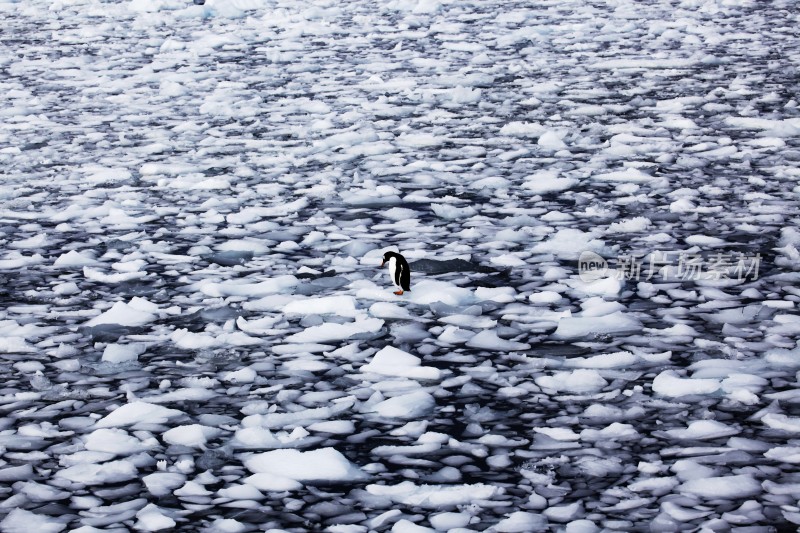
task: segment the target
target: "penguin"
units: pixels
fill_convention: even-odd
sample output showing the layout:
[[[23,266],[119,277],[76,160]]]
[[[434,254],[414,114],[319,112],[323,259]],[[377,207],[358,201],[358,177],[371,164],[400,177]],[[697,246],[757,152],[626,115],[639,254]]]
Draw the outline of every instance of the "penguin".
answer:
[[[406,291],[410,291],[410,269],[407,261],[401,254],[393,252],[386,252],[383,257],[381,268],[388,262],[390,277],[393,283],[399,290],[393,293],[397,295],[401,295]]]

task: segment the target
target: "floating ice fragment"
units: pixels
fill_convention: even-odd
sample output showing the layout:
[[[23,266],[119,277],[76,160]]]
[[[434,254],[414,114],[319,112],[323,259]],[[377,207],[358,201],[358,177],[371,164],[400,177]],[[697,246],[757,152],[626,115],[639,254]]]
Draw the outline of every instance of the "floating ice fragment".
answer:
[[[745,474],[739,475],[693,479],[686,482],[678,487],[678,491],[687,494],[701,497],[709,499],[723,499],[736,500],[756,496],[762,493],[762,488],[760,483],[749,475]]]
[[[303,489],[303,485],[297,480],[275,474],[271,472],[265,472],[263,473],[256,473],[243,479],[246,484],[251,485],[260,491],[269,492],[279,492]]]
[[[124,456],[131,455],[146,450],[155,446],[155,442],[145,443],[133,436],[129,435],[127,431],[121,429],[111,428],[102,428],[94,431],[85,437],[85,450],[109,453],[116,455]]]
[[[653,177],[644,173],[638,169],[633,167],[631,167],[624,170],[592,175],[592,179],[603,181],[635,183],[646,183],[654,179]]]
[[[672,397],[677,397],[689,395],[696,395],[711,394],[720,390],[721,384],[719,380],[714,379],[692,378],[681,378],[673,370],[665,370],[653,379],[652,388],[655,393],[665,396]]]
[[[564,191],[573,187],[579,183],[579,180],[575,178],[569,178],[557,177],[560,175],[555,171],[542,171],[526,177],[522,186],[530,191],[534,194],[544,194]]]
[[[579,393],[591,393],[599,391],[609,383],[600,375],[598,371],[591,369],[578,369],[573,371],[563,372],[556,372],[551,376],[541,376],[535,379],[536,384],[544,388],[559,391],[563,391]]]
[[[672,438],[684,440],[688,439],[695,440],[702,440],[720,438],[734,435],[739,433],[740,431],[725,424],[712,420],[699,420],[690,422],[687,428],[679,428],[667,430],[663,432]]]
[[[639,320],[622,312],[616,312],[600,317],[566,317],[559,319],[557,329],[551,336],[555,339],[568,340],[588,337],[594,335],[616,334],[631,333],[638,331],[641,327]]]
[[[800,433],[800,418],[796,417],[791,417],[784,414],[776,413],[767,413],[762,417],[761,421],[766,425],[772,428],[794,433]]]
[[[54,261],[54,266],[61,268],[66,268],[90,266],[98,264],[98,261],[89,253],[81,253],[75,250],[71,251],[61,255]]]
[[[199,424],[177,426],[163,433],[162,437],[164,441],[170,444],[180,445],[190,447],[203,447],[209,439],[213,439],[223,433],[222,429],[206,426]]]
[[[499,487],[485,484],[449,485],[416,485],[410,481],[405,481],[395,485],[367,485],[366,490],[371,494],[388,498],[396,503],[411,506],[435,509],[469,504],[479,500],[489,500],[504,493],[503,489]]]
[[[384,325],[384,321],[377,318],[364,318],[351,323],[340,324],[336,323],[326,323],[316,326],[312,326],[302,331],[286,337],[286,342],[297,343],[321,343],[345,340],[358,335],[375,333],[381,330]]]
[[[117,302],[108,310],[96,317],[88,321],[85,325],[91,327],[103,324],[111,324],[134,327],[144,325],[156,320],[156,315],[149,311],[144,311],[133,305],[133,300],[128,304],[121,302]]]
[[[602,240],[594,239],[592,235],[573,228],[566,228],[560,230],[553,234],[545,241],[536,243],[530,250],[536,254],[552,254],[560,258],[570,260],[577,260],[581,253],[585,251],[591,251],[599,253],[603,251],[605,245]]]
[[[494,330],[485,329],[470,338],[466,343],[467,346],[474,348],[486,350],[509,351],[520,351],[527,350],[531,348],[530,344],[512,341],[500,338]]]
[[[102,356],[102,361],[113,363],[119,363],[134,362],[138,360],[138,357],[146,351],[146,345],[143,343],[117,344],[107,344]]]
[[[239,370],[228,372],[221,379],[224,381],[235,383],[253,383],[257,377],[257,373],[252,367],[244,367]]]
[[[173,528],[176,524],[175,520],[165,514],[160,508],[153,504],[149,503],[135,514],[138,520],[134,527],[138,530],[145,531],[158,531]]]
[[[383,417],[389,418],[412,419],[419,418],[426,415],[432,411],[436,404],[434,397],[426,391],[419,391],[398,396],[385,400],[371,407],[369,411],[374,412]]]
[[[65,529],[67,525],[47,515],[34,513],[30,511],[18,507],[11,510],[5,518],[0,523],[0,529],[4,533],[29,533],[33,531],[37,533],[57,533]]]
[[[615,368],[628,368],[637,362],[639,358],[631,352],[621,351],[622,352],[607,353],[585,358],[581,357],[567,359],[564,363],[564,367],[579,368],[612,369]]]
[[[764,456],[773,460],[793,464],[800,464],[800,447],[794,446],[777,446],[765,452]]]
[[[256,454],[244,460],[244,464],[251,472],[270,474],[297,481],[309,483],[320,482],[335,482],[356,481],[366,479],[366,474],[357,466],[352,463],[338,451],[333,448],[321,448],[321,449],[304,452],[292,449],[282,449]]]
[[[322,315],[331,314],[348,317],[353,317],[356,315],[355,300],[352,296],[341,295],[333,296],[299,299],[289,303],[283,308],[284,313],[302,315],[315,314]]]
[[[174,418],[179,417],[185,414],[181,411],[141,401],[136,401],[118,407],[95,424],[95,428],[107,428],[129,426],[135,426],[139,424],[162,424]]]
[[[60,478],[69,481],[85,485],[102,485],[127,481],[138,477],[138,472],[133,463],[127,460],[120,460],[97,464],[77,464],[58,471],[54,474],[56,478]]]
[[[383,375],[403,377],[414,379],[420,379],[435,380],[440,379],[441,372],[438,368],[421,366],[421,359],[391,346],[386,346],[374,355],[372,361],[360,368],[360,372],[369,372]]]

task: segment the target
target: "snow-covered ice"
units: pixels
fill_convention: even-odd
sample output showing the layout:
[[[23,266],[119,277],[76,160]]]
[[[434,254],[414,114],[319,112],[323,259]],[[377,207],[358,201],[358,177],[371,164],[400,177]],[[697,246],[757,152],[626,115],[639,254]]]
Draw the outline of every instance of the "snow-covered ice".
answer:
[[[356,531],[794,531],[800,523],[800,347],[800,238],[798,210],[800,143],[797,16],[795,3],[716,0],[661,2],[365,0],[122,0],[0,1],[4,46],[0,48],[0,276],[0,370],[0,531]],[[412,265],[412,289],[397,297],[379,258],[388,250],[401,251]]]

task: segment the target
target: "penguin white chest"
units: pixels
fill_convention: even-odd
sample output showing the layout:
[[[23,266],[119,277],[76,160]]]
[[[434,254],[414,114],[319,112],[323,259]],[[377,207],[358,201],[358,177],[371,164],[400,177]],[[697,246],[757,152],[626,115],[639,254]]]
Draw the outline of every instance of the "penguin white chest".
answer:
[[[391,257],[389,261],[389,269],[390,277],[392,282],[395,286],[399,287],[399,278],[397,270],[397,262],[395,257]]]

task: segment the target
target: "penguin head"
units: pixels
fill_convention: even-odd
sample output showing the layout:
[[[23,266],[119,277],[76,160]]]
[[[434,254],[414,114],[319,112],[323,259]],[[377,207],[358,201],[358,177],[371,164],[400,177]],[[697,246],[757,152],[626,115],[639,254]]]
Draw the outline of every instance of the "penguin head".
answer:
[[[380,267],[384,267],[386,263],[390,261],[391,258],[400,256],[396,253],[390,251],[385,253],[382,259],[382,263],[381,263]]]

